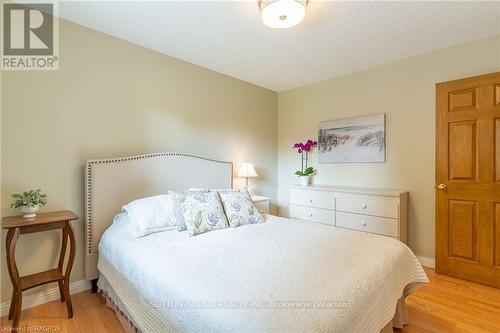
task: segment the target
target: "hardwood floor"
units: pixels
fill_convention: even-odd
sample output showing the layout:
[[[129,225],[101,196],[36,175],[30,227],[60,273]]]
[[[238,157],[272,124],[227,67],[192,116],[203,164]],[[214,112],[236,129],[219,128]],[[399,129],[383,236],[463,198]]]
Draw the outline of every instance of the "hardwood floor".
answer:
[[[500,332],[500,289],[495,288],[439,274],[430,269],[425,269],[430,280],[429,284],[424,285],[407,299],[406,303],[408,311],[410,324],[400,331],[405,332],[496,332]]]
[[[447,332],[500,332],[500,290],[475,283],[437,274],[433,270],[425,269],[431,282],[423,286],[407,300],[410,324],[403,329],[394,331],[408,333]],[[51,332],[90,333],[114,333],[123,331],[113,312],[105,306],[97,296],[87,291],[72,296],[74,311],[73,319],[67,319],[65,305],[59,301],[55,301],[22,311],[20,329],[27,326],[38,327],[46,326],[56,328]],[[1,317],[1,332],[7,331],[11,323],[6,317]]]
[[[58,300],[54,301],[28,309],[22,311],[19,329],[19,332],[47,332],[56,333],[60,332],[73,333],[119,333],[124,332],[113,311],[106,306],[96,295],[88,291],[71,295],[74,315],[72,319],[67,318],[66,306]],[[1,325],[0,332],[8,332],[12,322],[5,316],[1,318]],[[30,326],[31,330],[25,329]]]

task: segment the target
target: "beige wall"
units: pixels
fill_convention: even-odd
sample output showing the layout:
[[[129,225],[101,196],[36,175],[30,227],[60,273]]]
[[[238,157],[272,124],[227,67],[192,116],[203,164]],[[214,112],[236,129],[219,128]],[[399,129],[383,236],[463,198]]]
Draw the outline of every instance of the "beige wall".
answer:
[[[500,70],[500,34],[461,45],[448,48],[321,82],[279,94],[278,110],[278,195],[281,215],[288,215],[288,185],[298,183],[292,172],[300,168],[300,157],[290,149],[295,142],[309,138],[317,138],[318,123],[324,120],[379,113],[386,113],[387,156],[386,163],[348,164],[317,164],[317,153],[314,154],[314,165],[318,170],[313,183],[322,184],[399,188],[407,189],[410,193],[409,244],[417,255],[434,258],[434,180],[435,98],[434,87],[436,83]]]
[[[277,93],[204,69],[103,34],[63,21],[60,26],[60,71],[42,72],[4,72],[2,76],[2,131],[1,135],[2,163],[2,216],[18,213],[8,207],[11,193],[39,187],[49,195],[49,203],[43,210],[69,208],[81,217],[84,213],[83,166],[86,159],[169,151],[185,152],[235,162],[235,170],[243,160],[253,162],[260,177],[252,182],[253,192],[271,197],[275,204],[277,187]],[[58,248],[58,235],[50,233],[20,236],[17,257],[21,274],[28,274],[55,265]],[[71,280],[75,281],[83,279],[84,219],[74,222],[78,244],[78,253]],[[5,264],[4,246],[2,244],[1,301],[9,300],[11,287]]]

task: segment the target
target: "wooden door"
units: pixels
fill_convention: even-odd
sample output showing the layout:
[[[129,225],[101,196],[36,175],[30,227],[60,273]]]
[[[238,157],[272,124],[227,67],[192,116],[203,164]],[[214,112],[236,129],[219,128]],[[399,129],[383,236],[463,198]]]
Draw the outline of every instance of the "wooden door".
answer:
[[[437,84],[436,89],[436,266],[437,272],[446,274],[500,288],[500,72]]]

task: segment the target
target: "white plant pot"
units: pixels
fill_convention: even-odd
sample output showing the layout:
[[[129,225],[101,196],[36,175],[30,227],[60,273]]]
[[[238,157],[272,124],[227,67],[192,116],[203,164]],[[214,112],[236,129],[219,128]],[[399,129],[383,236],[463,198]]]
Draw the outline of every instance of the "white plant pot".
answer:
[[[23,218],[27,219],[36,217],[36,211],[37,213],[40,207],[38,206],[40,205],[37,205],[33,206],[24,206],[20,207],[20,211],[24,214],[23,217]]]
[[[300,180],[300,184],[303,186],[308,186],[310,183],[310,176],[299,176]]]

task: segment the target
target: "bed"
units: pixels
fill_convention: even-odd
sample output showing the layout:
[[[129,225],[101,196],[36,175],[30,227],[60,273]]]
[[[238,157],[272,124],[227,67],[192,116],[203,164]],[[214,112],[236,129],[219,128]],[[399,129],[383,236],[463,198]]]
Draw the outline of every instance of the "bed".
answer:
[[[124,203],[143,196],[161,193],[168,190],[193,187],[214,188],[226,188],[232,186],[232,164],[183,154],[163,153],[115,159],[89,161],[87,165],[87,228],[86,274],[88,279],[99,278],[98,287],[106,297],[109,306],[115,310],[125,329],[129,331],[154,332],[387,332],[408,322],[403,300],[423,283],[427,282],[427,278],[418,260],[407,246],[396,240],[382,236],[313,223],[267,215],[265,223],[218,230],[193,237],[173,230],[138,238],[134,237],[129,219],[118,210]],[[185,170],[173,176],[164,169],[168,167],[177,170]]]

